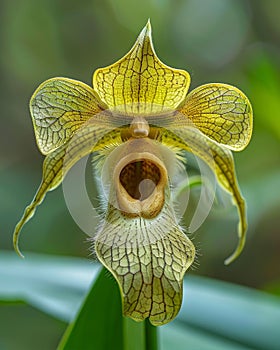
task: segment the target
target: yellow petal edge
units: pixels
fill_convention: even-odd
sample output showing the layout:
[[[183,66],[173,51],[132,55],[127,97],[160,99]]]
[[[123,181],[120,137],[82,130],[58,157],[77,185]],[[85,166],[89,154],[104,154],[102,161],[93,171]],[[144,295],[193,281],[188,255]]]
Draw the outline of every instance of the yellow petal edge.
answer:
[[[158,112],[170,109],[176,109],[179,104],[183,101],[187,93],[190,83],[190,77],[187,71],[172,68],[162,63],[157,56],[153,47],[150,22],[148,21],[132,48],[125,56],[115,63],[107,67],[96,70],[93,76],[93,87],[103,102],[107,104],[109,108],[119,110],[128,113],[147,113]]]

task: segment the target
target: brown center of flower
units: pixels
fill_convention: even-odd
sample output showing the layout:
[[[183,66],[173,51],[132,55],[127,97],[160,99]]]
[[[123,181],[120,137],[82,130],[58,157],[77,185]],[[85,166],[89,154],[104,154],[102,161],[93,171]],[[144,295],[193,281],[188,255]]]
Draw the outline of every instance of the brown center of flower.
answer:
[[[165,198],[165,191],[168,181],[168,176],[165,164],[161,159],[161,150],[155,142],[146,138],[132,138],[126,142],[125,146],[112,156],[112,173],[113,183],[112,202],[120,211],[125,217],[130,218],[140,217],[147,218],[154,218],[159,214],[164,204]]]
[[[128,164],[123,168],[120,174],[119,178],[122,185],[130,196],[134,199],[142,201],[150,197],[159,182],[161,177],[161,173],[159,168],[152,161],[145,159],[146,160],[135,161]]]

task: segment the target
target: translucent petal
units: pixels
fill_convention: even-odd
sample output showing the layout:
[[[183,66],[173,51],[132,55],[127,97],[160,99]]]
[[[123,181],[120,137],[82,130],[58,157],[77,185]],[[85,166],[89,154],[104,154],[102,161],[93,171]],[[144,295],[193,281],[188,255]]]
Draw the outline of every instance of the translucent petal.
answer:
[[[185,71],[171,68],[162,63],[158,58],[154,50],[152,41],[150,24],[149,21],[140,34],[131,50],[121,59],[115,63],[107,67],[96,70],[93,77],[93,87],[100,97],[110,108],[114,108],[129,113],[135,113],[139,112],[148,114],[152,112],[159,112],[160,110],[175,109],[182,101],[185,97],[190,83],[190,75]]]
[[[246,217],[246,209],[245,202],[240,192],[236,177],[233,157],[230,150],[218,144],[202,134],[200,131],[192,127],[187,127],[183,128],[169,125],[169,130],[162,129],[158,137],[159,141],[175,150],[179,150],[183,149],[194,154],[206,162],[209,166],[213,170],[220,185],[231,194],[234,203],[237,207],[239,215],[238,235],[239,239],[238,245],[235,251],[224,263],[228,264],[237,258],[243,249],[245,243],[247,226]]]
[[[95,239],[94,245],[96,253],[99,259],[110,271],[116,279],[119,285],[123,299],[123,309],[124,315],[130,317],[136,321],[142,321],[148,317],[152,324],[158,326],[170,322],[177,314],[180,309],[182,300],[182,284],[183,276],[194,260],[195,248],[191,242],[176,223],[172,209],[167,201],[159,215],[151,220],[141,218],[129,219],[123,217],[119,210],[110,205],[105,221]]]
[[[14,247],[18,254],[21,255],[18,245],[18,240],[20,232],[25,223],[33,216],[38,205],[41,204],[47,192],[52,190],[59,186],[67,173],[70,169],[77,161],[91,152],[101,150],[117,138],[120,138],[120,129],[111,130],[114,128],[106,120],[105,116],[103,121],[100,115],[98,120],[90,120],[82,126],[74,136],[70,139],[68,143],[62,146],[46,156],[43,166],[43,175],[41,184],[33,200],[29,206],[27,206],[21,219],[18,223],[15,228],[13,237]]]
[[[47,154],[58,148],[69,140],[75,131],[81,127],[85,122],[98,113],[107,107],[99,100],[97,95],[92,88],[78,81],[65,78],[53,78],[42,83],[33,94],[30,103],[30,110],[33,122],[37,143],[40,150],[43,154]]]
[[[233,150],[239,151],[245,148],[249,142],[252,134],[253,114],[251,105],[247,97],[238,89],[229,85],[217,83],[213,83],[200,86],[192,91],[187,97],[179,111],[184,115],[207,136]],[[180,120],[181,124],[184,124],[184,120]]]

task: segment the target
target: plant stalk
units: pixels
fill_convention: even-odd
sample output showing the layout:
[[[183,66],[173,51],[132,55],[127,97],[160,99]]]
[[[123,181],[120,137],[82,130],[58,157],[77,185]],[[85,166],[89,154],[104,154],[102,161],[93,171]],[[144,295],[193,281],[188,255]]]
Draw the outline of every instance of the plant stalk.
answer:
[[[147,318],[144,322],[145,322],[145,336],[146,350],[159,350],[158,343],[158,334],[157,327],[152,325]]]
[[[159,350],[158,346],[157,331],[157,327],[151,325],[151,324],[147,319],[142,322],[136,322],[129,318],[123,317],[123,332],[124,350]]]

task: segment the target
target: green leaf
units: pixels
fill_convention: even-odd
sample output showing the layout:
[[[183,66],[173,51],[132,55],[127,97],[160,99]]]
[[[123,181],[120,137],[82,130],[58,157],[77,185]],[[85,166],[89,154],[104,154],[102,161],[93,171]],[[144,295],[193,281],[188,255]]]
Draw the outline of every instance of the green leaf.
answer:
[[[138,323],[122,316],[122,311],[120,293],[116,282],[111,275],[104,267],[96,281],[93,282],[89,292],[75,320],[71,322],[65,333],[57,350],[64,350],[79,349],[88,350],[92,349],[141,350],[157,350],[157,340],[156,327],[152,326],[148,321]],[[98,329],[98,333],[93,331]]]
[[[131,320],[123,319],[120,313],[119,294],[117,285],[113,279],[102,272],[101,276],[95,279],[99,270],[98,265],[82,259],[50,256],[40,256],[26,252],[26,259],[22,260],[13,253],[0,251],[0,300],[9,301],[24,301],[53,316],[71,322],[72,337],[91,339],[102,337],[109,342],[113,332],[115,337],[114,350],[120,345],[120,337],[123,336],[124,349],[128,349],[125,344],[138,344],[140,350],[147,338],[147,328],[140,330],[144,323],[138,324]],[[275,350],[280,348],[279,326],[280,318],[280,298],[260,291],[202,277],[188,275],[184,282],[184,301],[180,312],[175,321],[159,328],[160,350],[168,350],[172,348],[179,350],[187,348],[208,350],[221,349],[268,349]],[[75,314],[78,319],[84,311],[83,320],[72,322]],[[92,289],[84,303],[82,303],[91,285]],[[87,333],[87,337],[83,335],[82,331]],[[103,347],[93,347],[100,350]],[[65,335],[64,345],[67,339]],[[84,330],[86,324],[88,329]]]
[[[203,330],[184,324],[180,322],[174,321],[174,323],[164,326],[160,329],[160,349],[165,350],[173,349],[180,350],[192,349],[215,350],[246,350],[253,349],[246,346],[227,339],[222,336],[218,336],[214,334],[206,332]]]
[[[117,285],[107,271],[103,269],[97,279],[92,285],[90,291],[85,300],[80,312],[74,322],[70,324],[58,348],[60,350],[66,350],[81,349],[85,350],[98,349],[112,349],[121,350],[123,349],[122,326],[122,317],[121,302]]]
[[[251,349],[268,349],[275,350],[280,348],[279,326],[280,318],[280,298],[272,295],[249,288],[235,285],[203,277],[192,276],[186,279],[184,285],[185,289],[184,296],[185,299],[182,305],[181,311],[178,316],[177,321],[181,323],[195,328],[222,339],[227,339],[237,343],[246,345]]]
[[[0,300],[7,302],[24,302],[63,321],[68,322],[74,318],[85,296],[90,283],[96,278],[100,269],[100,265],[92,263],[85,259],[59,257],[42,255],[31,253],[26,253],[25,259],[20,259],[14,252],[0,251]]]

